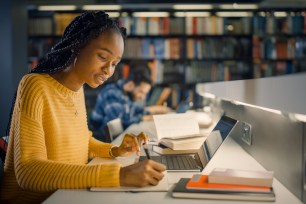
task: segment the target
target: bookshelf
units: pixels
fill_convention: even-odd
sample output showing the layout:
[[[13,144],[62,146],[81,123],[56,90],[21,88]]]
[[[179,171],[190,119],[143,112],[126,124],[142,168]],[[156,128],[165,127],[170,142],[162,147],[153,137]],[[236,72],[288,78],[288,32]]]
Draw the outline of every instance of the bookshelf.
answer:
[[[253,18],[253,62],[254,78],[267,77],[294,73],[299,72],[306,72],[306,19],[306,10],[298,10],[292,11],[284,10],[280,12],[275,12],[267,11],[263,13],[257,12]]]
[[[169,10],[169,17],[133,17],[133,10],[126,11],[122,10],[118,19],[121,25],[127,28],[128,37],[123,59],[112,78],[114,80],[126,75],[131,68],[130,63],[137,61],[149,62],[155,60],[155,82],[158,87],[172,87],[174,96],[169,97],[171,107],[175,107],[180,100],[187,98],[197,83],[258,78],[287,74],[306,71],[306,10],[301,9],[292,11],[284,9],[277,10],[267,9],[250,10],[251,15],[240,17],[235,16],[222,17],[218,16],[219,10],[208,11],[210,15],[203,17],[181,17],[175,16],[173,11]],[[51,12],[29,11],[29,41],[28,45],[29,55],[29,67],[34,66],[52,46],[58,41],[66,26],[75,16],[83,11],[63,12]],[[177,98],[174,103],[173,98]]]

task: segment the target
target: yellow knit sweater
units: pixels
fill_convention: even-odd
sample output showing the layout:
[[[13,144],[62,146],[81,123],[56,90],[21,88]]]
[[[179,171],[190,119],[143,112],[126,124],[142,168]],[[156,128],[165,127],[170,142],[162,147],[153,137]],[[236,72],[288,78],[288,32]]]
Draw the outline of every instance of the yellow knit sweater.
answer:
[[[93,138],[91,132],[88,130],[83,89],[81,89],[77,92],[72,91],[61,84],[47,74],[27,74],[21,81],[18,88],[17,97],[12,119],[8,150],[5,163],[4,176],[4,180],[1,187],[0,198],[1,203],[38,203],[43,201],[49,195],[57,189],[71,189],[107,186],[120,186],[119,178],[120,164],[87,165],[88,159],[95,156],[104,157],[110,157],[109,150],[112,145],[100,142]]]

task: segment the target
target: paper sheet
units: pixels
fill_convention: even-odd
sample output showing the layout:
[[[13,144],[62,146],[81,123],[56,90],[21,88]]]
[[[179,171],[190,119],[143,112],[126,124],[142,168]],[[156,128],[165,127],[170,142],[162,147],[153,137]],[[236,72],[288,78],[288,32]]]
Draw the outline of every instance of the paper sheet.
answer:
[[[163,172],[165,176],[164,177],[159,183],[157,186],[152,186],[152,185],[144,187],[94,187],[90,188],[90,191],[112,192],[125,191],[133,192],[150,191],[155,191],[164,192],[168,191],[169,187],[167,176],[167,171]],[[91,165],[102,163],[109,163],[120,162],[123,167],[126,166],[130,165],[134,163],[138,160],[138,158],[128,157],[118,157],[115,159],[104,158],[100,158],[96,157],[88,164]]]

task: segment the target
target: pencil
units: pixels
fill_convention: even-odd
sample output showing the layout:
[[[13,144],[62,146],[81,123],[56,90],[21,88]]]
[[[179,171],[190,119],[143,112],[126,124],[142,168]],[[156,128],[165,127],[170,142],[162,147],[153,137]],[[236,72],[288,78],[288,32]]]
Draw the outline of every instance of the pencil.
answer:
[[[148,148],[148,146],[149,145],[145,144],[143,146],[147,159],[151,159]]]

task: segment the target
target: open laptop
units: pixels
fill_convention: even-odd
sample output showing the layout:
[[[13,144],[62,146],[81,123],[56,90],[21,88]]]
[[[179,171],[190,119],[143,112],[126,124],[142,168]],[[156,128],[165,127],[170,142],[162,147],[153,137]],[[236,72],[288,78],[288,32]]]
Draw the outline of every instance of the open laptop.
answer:
[[[195,154],[181,155],[171,155],[151,156],[151,159],[160,163],[163,163],[166,167],[167,171],[202,171],[207,164],[211,159],[217,150],[221,145],[230,133],[234,128],[238,121],[234,119],[227,116],[222,116],[218,122],[209,136],[208,136],[199,149]],[[140,156],[139,161],[147,159],[145,156]]]

